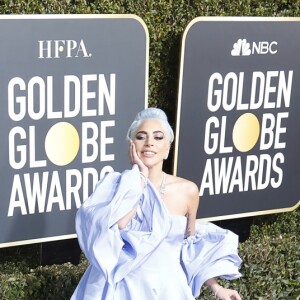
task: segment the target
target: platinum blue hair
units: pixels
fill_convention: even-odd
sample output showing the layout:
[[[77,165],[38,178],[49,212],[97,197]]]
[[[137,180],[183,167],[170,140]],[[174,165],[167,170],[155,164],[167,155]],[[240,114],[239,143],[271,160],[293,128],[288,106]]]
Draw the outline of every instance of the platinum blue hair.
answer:
[[[174,138],[174,133],[168,121],[168,119],[164,111],[158,108],[148,108],[139,112],[136,116],[134,120],[128,130],[126,138],[129,142],[131,140],[133,136],[136,132],[138,128],[144,120],[151,119],[159,120],[163,125],[167,132],[169,136],[168,136],[170,144],[173,142]]]

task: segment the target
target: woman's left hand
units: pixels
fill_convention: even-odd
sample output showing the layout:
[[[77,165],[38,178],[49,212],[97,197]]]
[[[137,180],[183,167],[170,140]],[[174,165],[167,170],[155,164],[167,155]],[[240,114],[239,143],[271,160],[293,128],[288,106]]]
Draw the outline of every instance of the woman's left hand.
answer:
[[[241,300],[241,298],[237,291],[231,289],[227,289],[223,287],[219,286],[221,287],[217,290],[216,296],[218,299],[225,300]]]

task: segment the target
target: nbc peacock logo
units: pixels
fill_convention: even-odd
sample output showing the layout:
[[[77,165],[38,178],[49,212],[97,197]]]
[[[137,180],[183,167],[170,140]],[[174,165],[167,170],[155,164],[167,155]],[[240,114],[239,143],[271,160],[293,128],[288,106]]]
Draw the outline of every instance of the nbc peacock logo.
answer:
[[[233,45],[233,47],[231,51],[231,56],[249,56],[255,54],[263,55],[270,54],[274,55],[278,52],[277,45],[278,47],[278,42],[274,41],[270,42],[266,41],[252,42],[253,43],[248,42],[246,38],[239,38]]]

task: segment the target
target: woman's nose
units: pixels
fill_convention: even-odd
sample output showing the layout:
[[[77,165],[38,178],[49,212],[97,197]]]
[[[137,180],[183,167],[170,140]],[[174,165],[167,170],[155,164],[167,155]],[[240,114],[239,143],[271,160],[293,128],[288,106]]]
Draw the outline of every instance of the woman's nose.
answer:
[[[148,146],[152,146],[153,144],[154,139],[151,137],[147,137],[146,140],[146,145]]]

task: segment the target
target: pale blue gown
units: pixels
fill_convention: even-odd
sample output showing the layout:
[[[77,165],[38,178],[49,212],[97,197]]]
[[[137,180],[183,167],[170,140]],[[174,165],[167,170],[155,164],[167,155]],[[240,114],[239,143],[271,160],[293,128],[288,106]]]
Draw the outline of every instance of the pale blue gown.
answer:
[[[185,216],[170,215],[158,193],[150,182],[144,190],[141,186],[139,168],[135,165],[131,170],[127,170],[122,173],[110,173],[98,183],[93,194],[85,201],[79,209],[76,216],[76,230],[80,246],[89,261],[90,265],[81,279],[71,299],[77,300],[193,300],[199,296],[202,284],[209,278],[220,277],[227,279],[234,279],[240,277],[239,268],[241,261],[237,253],[238,239],[237,235],[207,222],[196,222],[196,234],[185,239],[184,235],[186,230],[187,220]],[[137,213],[125,229],[119,230],[116,222],[138,205]]]

